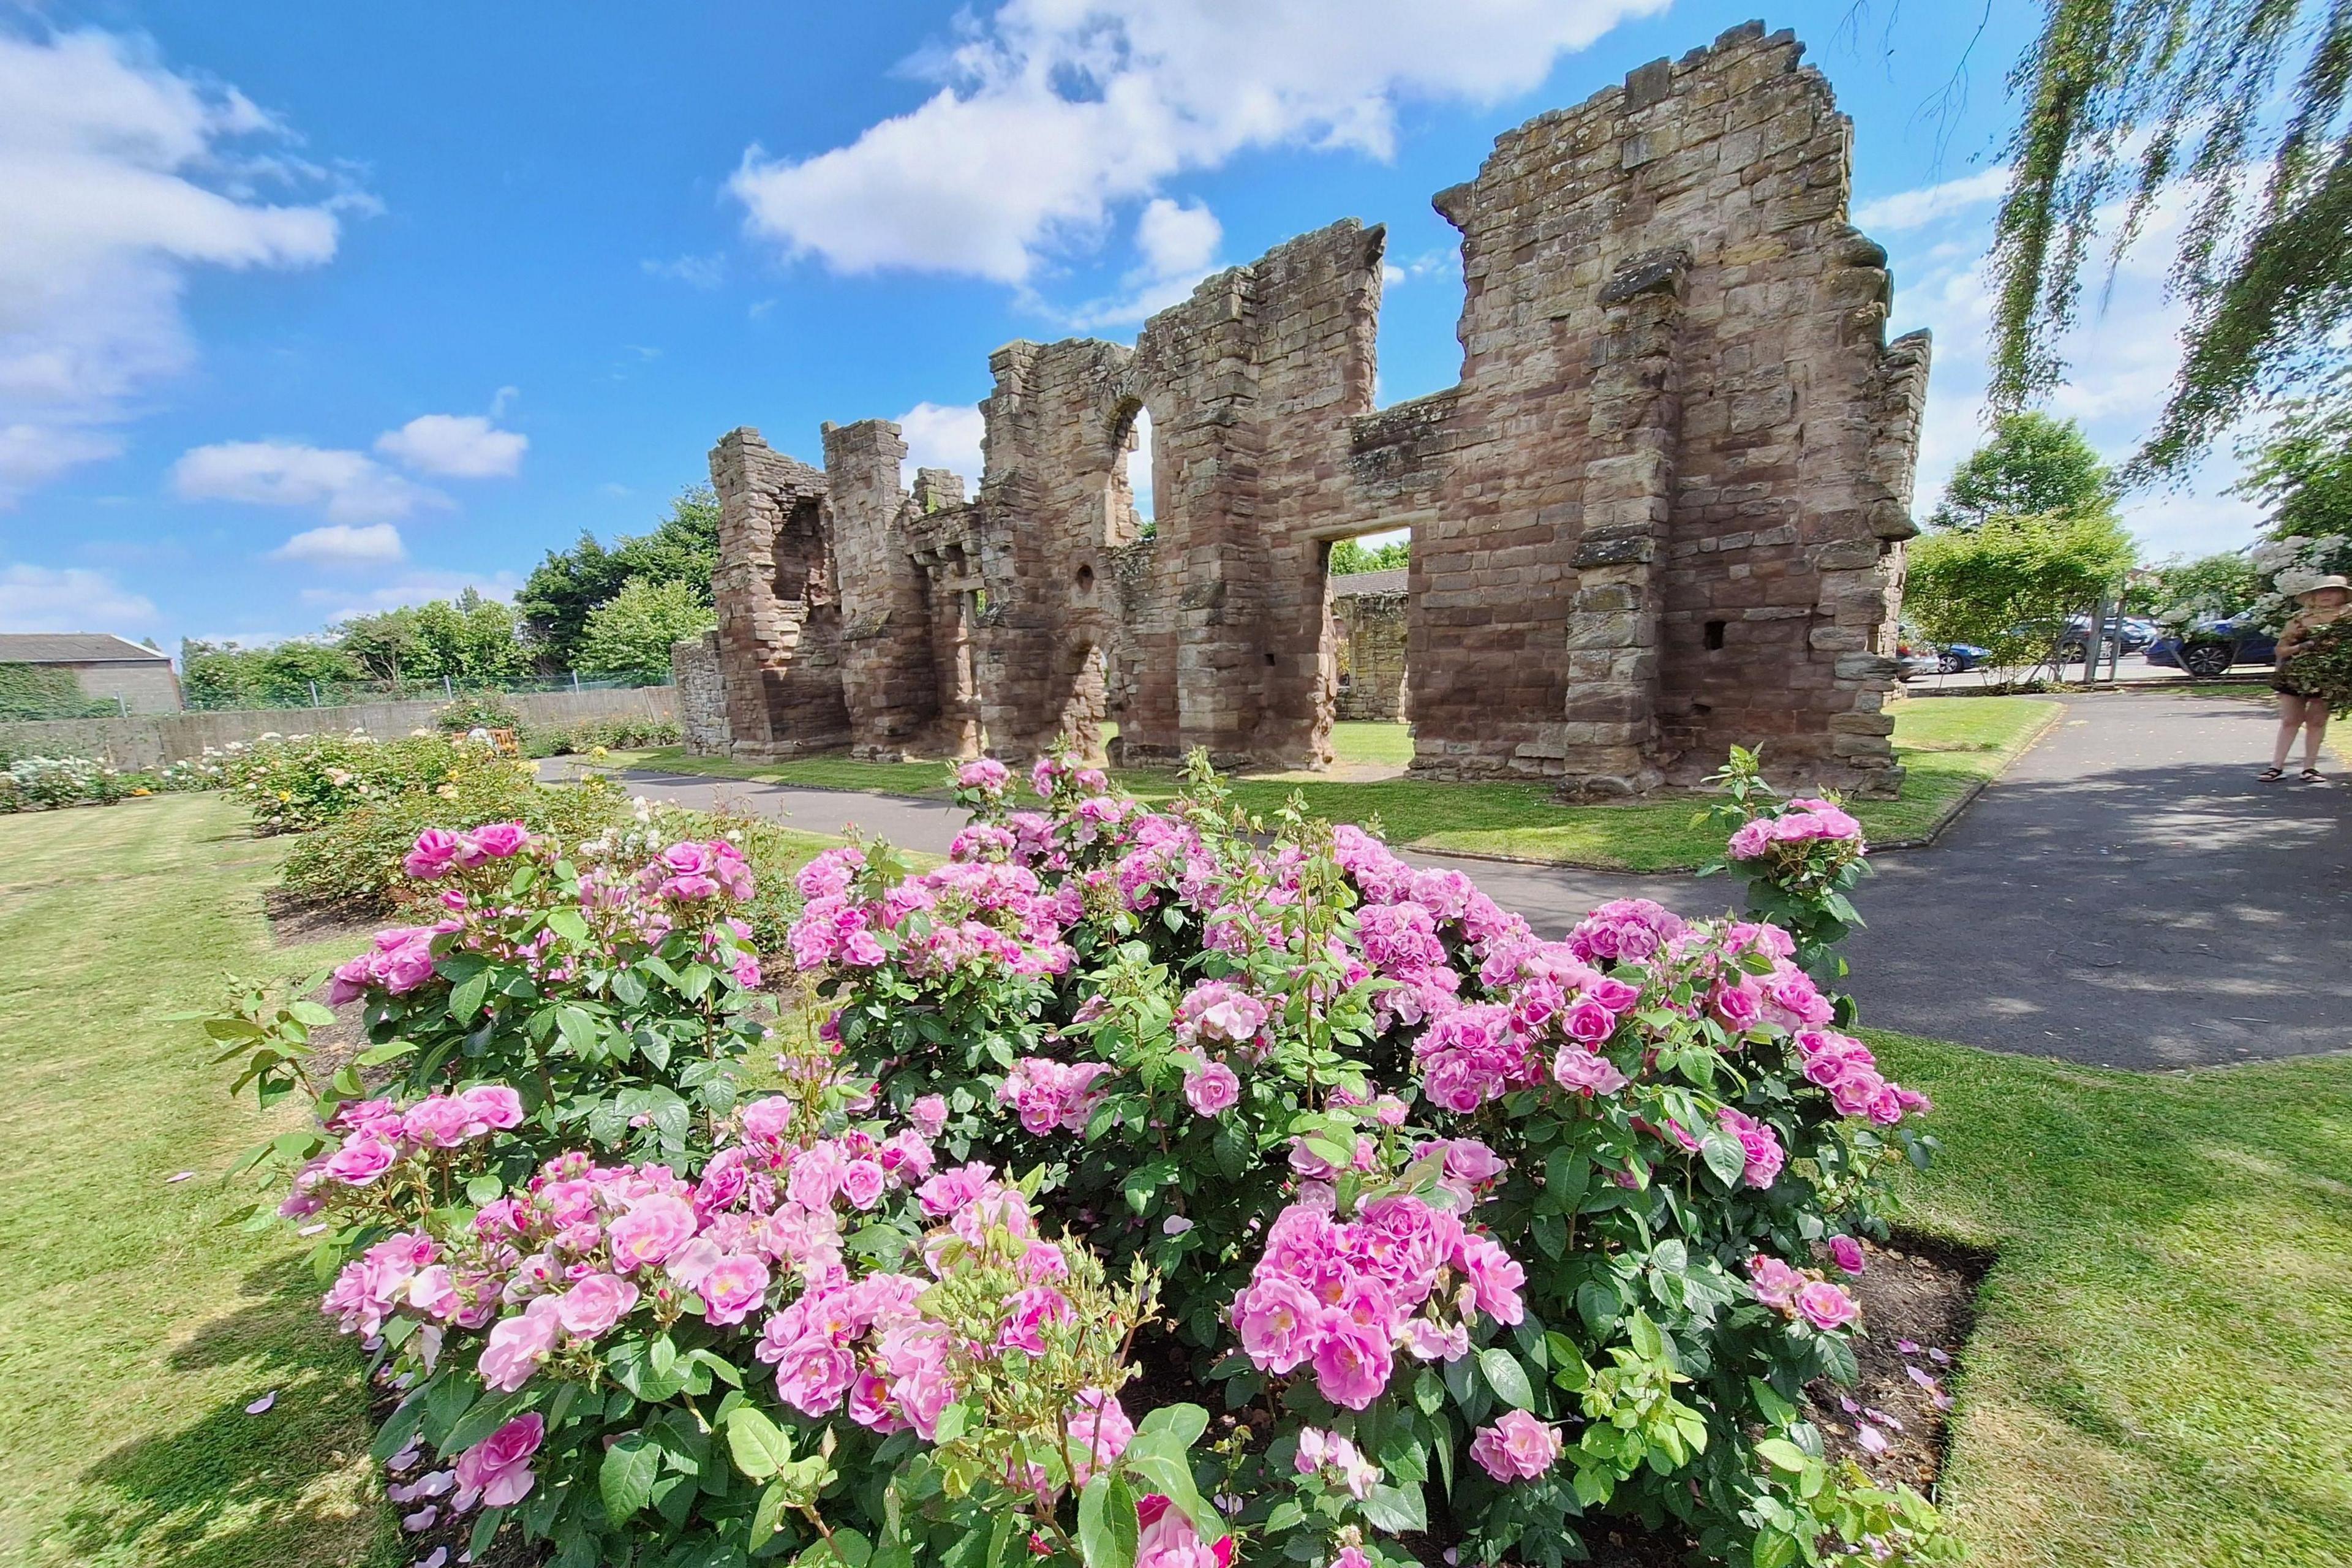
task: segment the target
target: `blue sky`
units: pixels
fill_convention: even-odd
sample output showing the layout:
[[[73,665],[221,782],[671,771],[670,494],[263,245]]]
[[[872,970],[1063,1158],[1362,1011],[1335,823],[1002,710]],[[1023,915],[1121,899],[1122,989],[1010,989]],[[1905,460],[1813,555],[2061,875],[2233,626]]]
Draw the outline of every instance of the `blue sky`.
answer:
[[[1496,133],[1746,19],[1753,6],[1633,0],[1069,0],[859,5],[108,4],[17,6],[0,0],[0,627],[267,640],[469,584],[509,594],[543,552],[581,532],[643,531],[736,424],[814,460],[822,419],[904,418],[918,458],[973,471],[988,352],[1015,337],[1131,336],[1143,312],[1293,234],[1350,215],[1391,226],[1381,387],[1394,401],[1454,381],[1459,270],[1429,195],[1472,174]],[[1780,8],[1856,121],[1855,218],[1895,255],[1897,328],[1938,333],[1920,510],[1977,433],[1982,249],[1999,186],[2004,73],[2037,6],[1935,7],[1831,0]],[[2057,402],[2119,457],[2160,403],[2175,354],[2159,247],[2145,247],[2074,345],[2077,375]],[[2187,492],[2137,502],[2129,517],[2157,552],[2242,543],[2252,520],[2217,459]]]

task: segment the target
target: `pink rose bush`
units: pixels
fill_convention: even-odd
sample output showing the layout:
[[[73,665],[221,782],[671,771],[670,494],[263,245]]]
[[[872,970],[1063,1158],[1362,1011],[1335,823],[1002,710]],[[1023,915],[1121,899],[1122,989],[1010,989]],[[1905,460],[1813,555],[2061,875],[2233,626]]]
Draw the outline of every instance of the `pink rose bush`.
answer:
[[[1572,1537],[1629,1519],[1658,1521],[1731,1559],[1948,1561],[1932,1509],[1854,1473],[1804,1472],[1803,1385],[1852,1373],[1861,1303],[1810,1263],[1874,1233],[1873,1173],[1927,1152],[1924,1099],[1890,1079],[1788,926],[1621,900],[1554,933],[1501,910],[1460,872],[1413,866],[1361,829],[1237,816],[1203,768],[1179,801],[1153,809],[1058,754],[1027,771],[1043,810],[1015,809],[1013,769],[965,763],[952,783],[973,816],[944,865],[916,873],[876,843],[826,851],[799,871],[790,954],[818,1003],[814,1029],[787,1028],[775,1091],[739,1100],[732,1072],[762,1027],[730,910],[762,891],[718,842],[658,846],[634,865],[480,828],[416,846],[440,918],[393,932],[346,975],[396,1087],[331,1093],[282,1207],[339,1265],[323,1310],[373,1350],[399,1402],[377,1447],[430,1452],[420,1497],[583,1561],[686,1554],[786,1560],[829,1539],[923,1563],[1013,1543],[1049,1568],[1229,1568],[1238,1559],[1396,1568],[1449,1541],[1466,1562],[1551,1561]],[[292,1012],[252,1024],[281,1046],[304,1022]]]
[[[1624,1508],[1751,1540],[1768,1515],[1815,1534],[1827,1525],[1754,1450],[1755,1431],[1787,1424],[1806,1380],[1852,1373],[1856,1315],[1801,1281],[1781,1296],[1757,1283],[1750,1258],[1804,1258],[1821,1234],[1871,1226],[1870,1173],[1885,1161],[1925,1157],[1924,1099],[1886,1080],[1808,963],[1800,933],[1764,919],[1685,917],[1647,900],[1611,902],[1556,938],[1500,909],[1460,872],[1412,866],[1362,830],[1284,818],[1268,833],[1227,814],[1211,779],[1169,808],[1149,809],[1055,757],[1031,770],[1045,812],[1013,810],[1010,783],[959,778],[975,818],[938,873],[876,875],[868,850],[842,851],[805,872],[794,955],[829,1008],[828,1038],[887,1103],[961,1140],[959,1152],[1000,1170],[1050,1169],[1041,1197],[1085,1226],[1109,1266],[1154,1271],[1174,1331],[1162,1353],[1297,1436],[1226,1475],[1238,1528],[1315,1533],[1307,1559],[1336,1561],[1418,1515],[1441,1412],[1478,1438],[1448,1506],[1489,1554],[1573,1530],[1580,1513]],[[1860,831],[1834,801],[1797,802],[1758,875],[1860,858]],[[1355,1446],[1360,1430],[1397,1433],[1406,1480]],[[1683,1367],[1744,1368],[1696,1398]],[[941,961],[940,942],[989,952],[982,963]]]

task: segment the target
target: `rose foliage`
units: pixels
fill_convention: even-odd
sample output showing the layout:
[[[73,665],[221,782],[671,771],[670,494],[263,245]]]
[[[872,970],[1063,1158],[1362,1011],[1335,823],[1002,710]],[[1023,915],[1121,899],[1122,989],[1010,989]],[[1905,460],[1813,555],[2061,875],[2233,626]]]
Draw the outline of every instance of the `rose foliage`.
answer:
[[[1046,809],[1013,812],[1002,763],[966,763],[958,794],[974,816],[946,864],[917,875],[875,846],[831,851],[803,869],[793,955],[824,1004],[822,1026],[740,1099],[734,1071],[758,1031],[730,910],[748,893],[712,845],[674,845],[640,868],[574,863],[520,831],[421,838],[412,871],[446,887],[446,920],[383,935],[334,984],[365,1001],[373,1047],[320,1095],[320,1128],[279,1145],[293,1186],[280,1211],[320,1241],[329,1315],[369,1347],[397,1401],[378,1438],[402,1497],[478,1515],[476,1549],[510,1525],[571,1563],[1223,1568],[1236,1561],[1358,1568],[1434,1561],[1559,1563],[1627,1521],[1690,1537],[1712,1558],[1772,1568],[1866,1550],[1883,1561],[1948,1561],[1956,1551],[1925,1500],[1827,1461],[1798,1400],[1809,1380],[1853,1377],[1858,1304],[1836,1278],[1858,1232],[1882,1233],[1872,1182],[1887,1161],[1927,1158],[1922,1098],[1886,1079],[1777,926],[1619,901],[1549,940],[1452,872],[1413,868],[1358,828],[1237,819],[1204,767],[1175,807],[1156,813],[1052,757],[1030,779]],[[254,998],[213,1028],[269,1093],[302,1083],[315,1005]]]

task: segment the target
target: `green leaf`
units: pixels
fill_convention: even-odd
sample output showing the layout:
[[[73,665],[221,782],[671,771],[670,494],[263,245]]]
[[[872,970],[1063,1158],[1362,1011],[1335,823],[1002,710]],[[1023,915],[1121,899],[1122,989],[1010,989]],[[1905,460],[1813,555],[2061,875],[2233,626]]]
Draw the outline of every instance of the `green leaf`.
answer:
[[[1152,1194],[1177,1176],[1179,1168],[1175,1161],[1167,1157],[1151,1161],[1131,1172],[1122,1184],[1125,1196],[1131,1208],[1140,1214],[1148,1206]]]
[[[643,1510],[650,1500],[660,1464],[661,1449],[640,1431],[619,1437],[606,1452],[599,1475],[599,1489],[606,1512],[615,1522],[625,1521]]]
[[[1378,1529],[1394,1534],[1421,1531],[1427,1528],[1426,1510],[1421,1487],[1401,1488],[1376,1484],[1360,1507],[1365,1520]]]
[[[788,1489],[780,1483],[772,1483],[763,1489],[754,1512],[751,1533],[751,1542],[754,1550],[770,1539],[780,1527],[783,1512],[791,1506]]]
[[[1754,1568],[1786,1568],[1797,1560],[1801,1546],[1797,1538],[1784,1531],[1768,1528],[1758,1534],[1752,1553]]]
[[[1518,1409],[1532,1410],[1534,1403],[1533,1392],[1525,1370],[1510,1352],[1498,1346],[1482,1351],[1478,1357],[1479,1367],[1488,1385],[1502,1401]]]
[[[763,1413],[748,1405],[736,1408],[728,1418],[725,1428],[730,1449],[739,1468],[752,1479],[765,1479],[777,1474],[793,1458],[791,1437]]]
[[[495,1174],[485,1173],[471,1177],[467,1181],[465,1189],[467,1200],[478,1207],[493,1203],[502,1194],[505,1186]]]
[[[450,1016],[461,1022],[470,1020],[481,1008],[488,990],[490,971],[484,969],[459,984],[453,989],[447,1005]]]
[[[1115,1474],[1097,1474],[1080,1494],[1078,1514],[1078,1542],[1086,1568],[1132,1568],[1140,1533],[1135,1497],[1122,1476]]]
[[[1737,1185],[1745,1171],[1747,1161],[1744,1147],[1737,1135],[1725,1128],[1719,1126],[1707,1132],[1701,1142],[1703,1157],[1708,1169],[1727,1185]]]
[[[1203,1435],[1208,1422],[1207,1412],[1201,1406],[1190,1404],[1178,1404],[1158,1407],[1151,1411],[1136,1429],[1138,1436],[1146,1436],[1163,1431],[1171,1434],[1180,1447],[1188,1448]]]
[[[549,928],[574,943],[586,943],[590,939],[590,932],[584,919],[577,910],[570,909],[557,909],[548,913],[547,921]]]
[[[1802,1471],[1810,1458],[1792,1443],[1783,1438],[1773,1437],[1761,1440],[1756,1446],[1757,1454],[1777,1468],[1791,1472]]]

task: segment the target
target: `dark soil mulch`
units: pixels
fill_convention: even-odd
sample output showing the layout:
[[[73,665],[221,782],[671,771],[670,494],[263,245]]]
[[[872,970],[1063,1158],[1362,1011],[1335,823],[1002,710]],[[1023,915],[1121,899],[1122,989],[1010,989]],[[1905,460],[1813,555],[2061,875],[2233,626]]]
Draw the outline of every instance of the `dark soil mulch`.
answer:
[[[1948,1450],[1948,1387],[1972,1322],[1977,1289],[1991,1260],[1989,1254],[1912,1237],[1897,1237],[1890,1247],[1865,1243],[1866,1270],[1852,1286],[1862,1305],[1865,1334],[1854,1340],[1861,1377],[1850,1390],[1822,1383],[1809,1390],[1809,1408],[1832,1459],[1851,1458],[1882,1484],[1904,1483],[1931,1496]]]
[[[281,889],[271,889],[264,894],[265,911],[269,923],[274,945],[282,949],[329,941],[347,942],[355,953],[365,948],[371,937],[383,923],[383,910],[362,902],[303,900]]]

